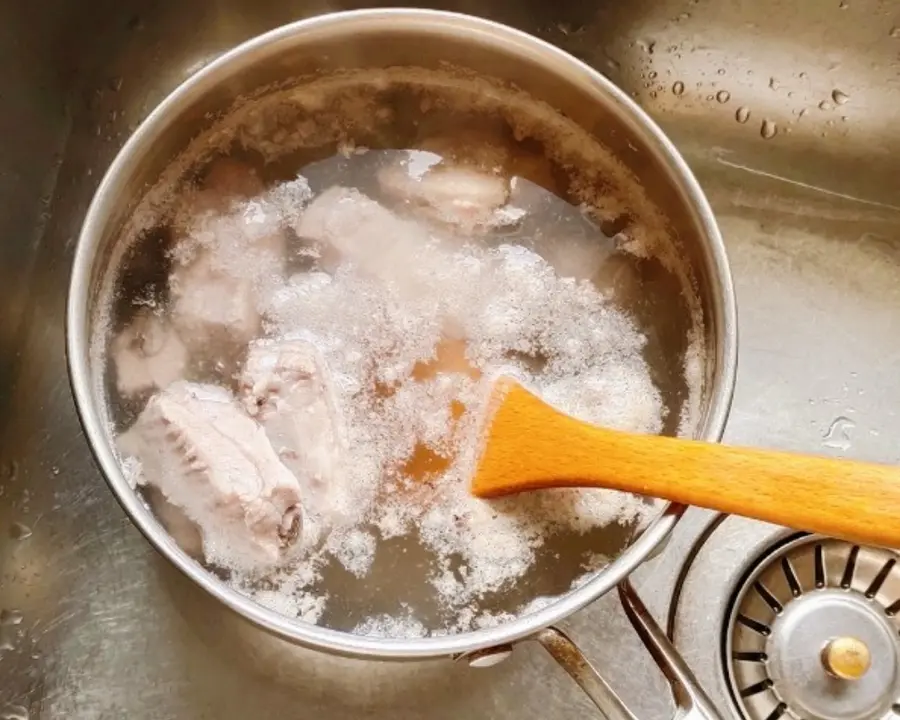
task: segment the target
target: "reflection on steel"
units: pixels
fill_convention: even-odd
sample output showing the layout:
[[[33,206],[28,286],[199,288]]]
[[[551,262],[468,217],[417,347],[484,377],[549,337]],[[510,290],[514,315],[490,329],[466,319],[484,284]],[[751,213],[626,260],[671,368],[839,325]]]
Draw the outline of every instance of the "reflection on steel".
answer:
[[[718,720],[722,717],[698,684],[693,674],[654,619],[627,579],[619,584],[619,595],[625,612],[651,656],[670,683],[676,704],[675,719],[692,718],[698,720]],[[636,716],[630,711],[609,684],[591,664],[571,639],[561,630],[550,627],[538,633],[534,636],[581,687],[608,720],[635,720]]]
[[[619,593],[625,612],[653,658],[666,677],[672,687],[677,708],[681,711],[674,717],[717,720],[720,715],[682,658],[648,611],[646,607],[627,579],[619,587]]]
[[[608,683],[591,664],[571,639],[563,631],[551,626],[538,632],[535,637],[553,657],[579,685],[608,720],[636,720],[635,715],[630,711]]]

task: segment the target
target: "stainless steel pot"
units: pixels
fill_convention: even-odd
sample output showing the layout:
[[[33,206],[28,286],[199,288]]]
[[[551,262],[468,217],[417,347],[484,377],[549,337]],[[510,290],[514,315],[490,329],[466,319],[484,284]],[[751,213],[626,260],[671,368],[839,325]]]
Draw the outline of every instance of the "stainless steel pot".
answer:
[[[401,66],[436,67],[446,62],[510,83],[554,107],[584,127],[626,163],[677,231],[681,252],[693,269],[703,314],[707,362],[703,414],[696,436],[718,441],[728,414],[736,366],[736,313],[731,279],[722,241],[708,205],[694,177],[671,143],[642,111],[603,76],[550,45],[508,27],[461,15],[421,10],[373,10],[333,14],[285,26],[246,43],[216,60],[175,90],[136,131],[114,161],[94,197],[80,235],[71,278],[67,323],[68,364],[76,403],[89,443],[115,495],[143,534],[177,568],[209,594],[256,625],[288,641],[339,654],[378,659],[466,658],[474,666],[492,664],[508,654],[515,642],[539,640],[611,718],[631,715],[564,634],[550,627],[618,585],[627,614],[676,689],[679,706],[711,716],[715,712],[625,579],[629,573],[661,547],[685,509],[672,504],[618,557],[590,581],[546,607],[501,626],[451,636],[404,640],[363,637],[302,623],[262,607],[223,584],[188,557],[163,530],[123,476],[101,410],[103,402],[90,349],[91,325],[110,248],[134,202],[215,113],[228,108],[237,97],[279,80],[337,69]]]

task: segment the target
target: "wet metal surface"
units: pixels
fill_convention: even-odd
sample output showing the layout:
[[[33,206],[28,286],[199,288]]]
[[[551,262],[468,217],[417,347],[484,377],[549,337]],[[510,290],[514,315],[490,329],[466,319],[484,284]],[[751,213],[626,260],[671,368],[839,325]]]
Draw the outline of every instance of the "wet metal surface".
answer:
[[[0,342],[0,407],[4,408],[0,453],[0,608],[8,612],[0,622],[0,717],[87,718],[581,718],[595,712],[568,677],[537,647],[518,647],[509,661],[483,670],[448,661],[400,666],[355,662],[285,648],[218,609],[156,557],[119,508],[93,464],[70,400],[63,354],[63,308],[73,240],[98,179],[131,128],[179,81],[234,43],[281,23],[338,6],[315,3],[224,1],[118,3],[36,0],[0,8],[0,88],[5,105],[0,121]],[[539,35],[591,62],[639,100],[681,148],[712,201],[729,249],[738,293],[741,341],[738,386],[726,441],[900,461],[900,191],[900,15],[893,3],[871,0],[729,3],[701,0],[576,3],[458,1],[441,7],[490,16]],[[670,716],[666,685],[610,594],[566,625],[635,714],[649,718]],[[664,612],[679,563],[706,515],[691,512],[662,556],[639,572],[636,586],[657,614]]]

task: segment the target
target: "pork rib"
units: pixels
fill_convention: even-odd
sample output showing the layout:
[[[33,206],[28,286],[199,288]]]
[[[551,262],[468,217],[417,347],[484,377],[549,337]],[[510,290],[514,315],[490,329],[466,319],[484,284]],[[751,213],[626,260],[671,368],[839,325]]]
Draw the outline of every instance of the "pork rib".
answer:
[[[244,413],[228,391],[218,387],[179,381],[153,396],[132,428],[119,438],[122,453],[137,458],[142,466],[142,483],[155,486],[171,504],[179,508],[201,531],[206,560],[228,567],[247,570],[281,562],[297,547],[301,526],[301,491],[297,479],[279,459],[261,427]]]
[[[342,457],[345,451],[339,413],[335,401],[335,395],[325,362],[315,345],[305,339],[284,339],[280,340],[262,340],[251,343],[241,380],[241,399],[247,412],[258,420],[282,461],[300,481],[307,500],[323,514],[327,512],[329,489],[340,482]]]

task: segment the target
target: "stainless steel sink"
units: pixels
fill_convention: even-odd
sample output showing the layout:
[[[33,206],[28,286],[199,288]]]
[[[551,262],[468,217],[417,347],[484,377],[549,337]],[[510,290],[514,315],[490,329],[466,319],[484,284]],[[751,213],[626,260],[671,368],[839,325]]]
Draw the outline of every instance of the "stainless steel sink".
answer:
[[[265,642],[201,596],[158,559],[124,516],[93,464],[70,399],[63,354],[63,308],[74,239],[96,183],[131,129],[177,83],[241,40],[290,20],[351,5],[235,0],[85,2],[34,0],[0,7],[0,279],[0,406],[4,410],[0,452],[0,718],[103,718],[387,717],[396,718],[572,718],[590,716],[587,701],[540,650],[518,649],[510,661],[483,671],[448,662],[399,666],[366,664],[298,652]],[[642,0],[588,4],[457,0],[439,7],[488,16],[541,36],[591,63],[637,98],[679,145],[710,197],[729,247],[738,293],[741,341],[738,389],[726,441],[900,462],[900,177],[900,7],[881,0],[759,0],[753,4],[712,0]],[[671,704],[664,684],[610,595],[572,620],[587,652],[641,717],[667,717]],[[709,515],[691,512],[664,554],[638,573],[637,584],[657,614],[665,614],[681,562]]]

